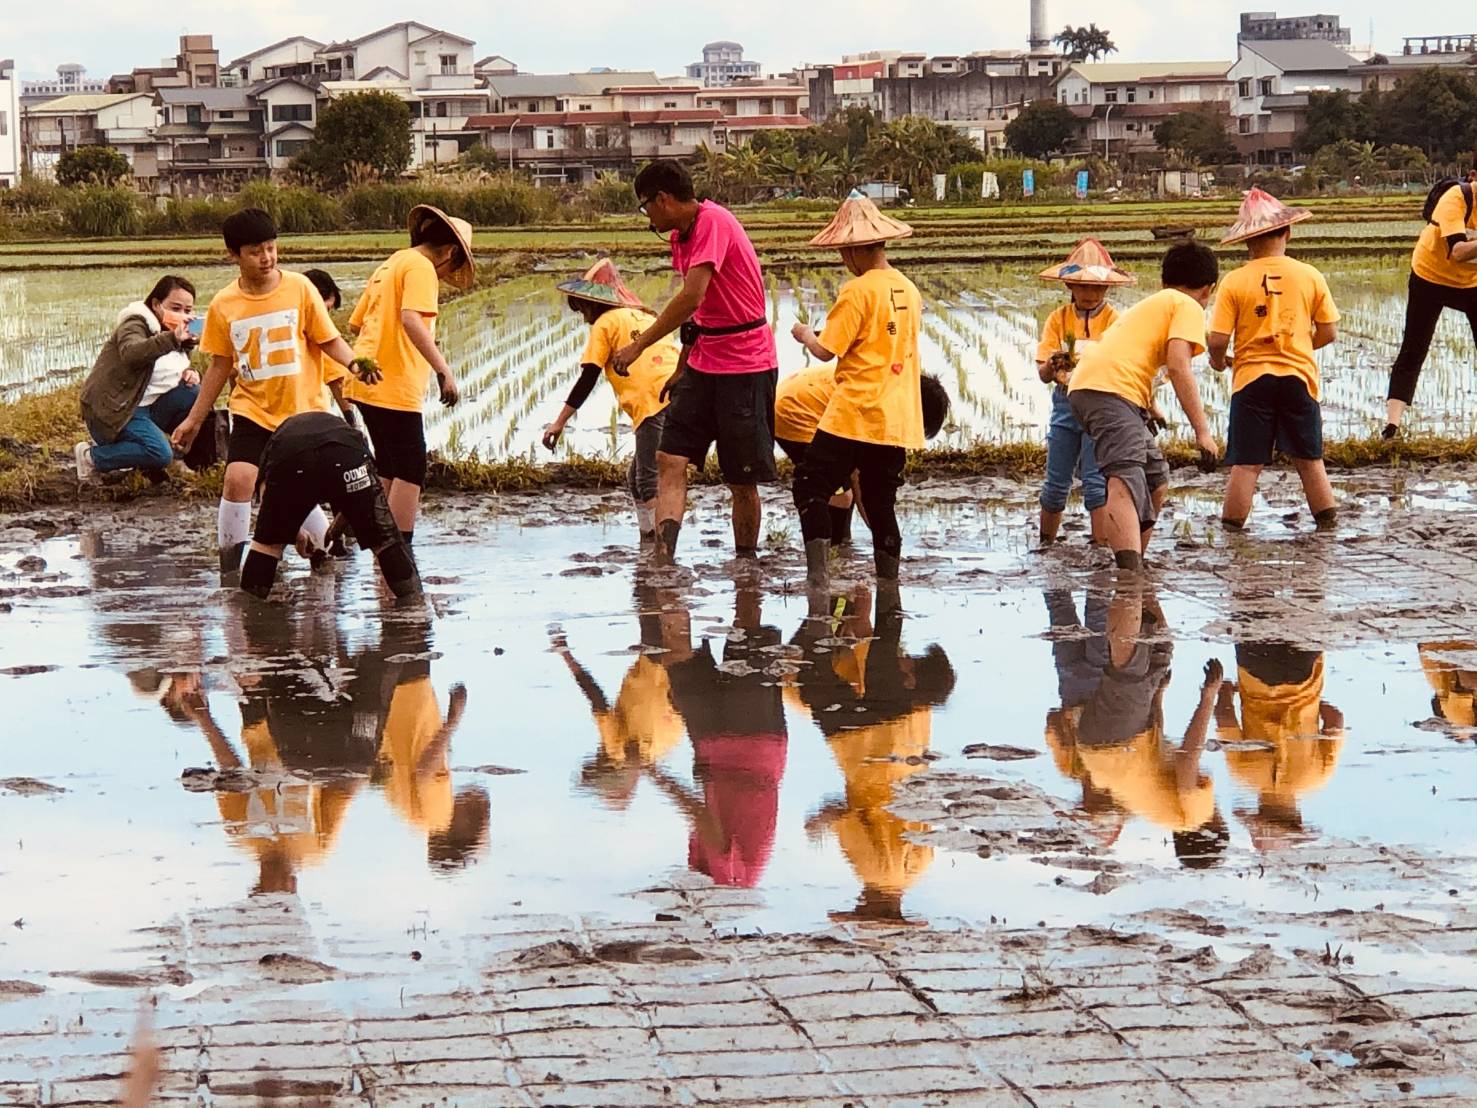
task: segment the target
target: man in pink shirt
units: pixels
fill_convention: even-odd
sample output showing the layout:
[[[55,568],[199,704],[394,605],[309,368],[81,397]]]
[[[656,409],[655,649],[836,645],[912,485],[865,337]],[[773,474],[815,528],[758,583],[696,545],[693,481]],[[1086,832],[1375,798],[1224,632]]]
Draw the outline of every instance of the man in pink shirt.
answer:
[[[656,232],[670,234],[673,268],[685,278],[682,288],[642,334],[614,355],[613,371],[621,374],[654,343],[681,328],[682,356],[662,395],[671,394],[657,457],[658,471],[656,561],[667,565],[673,559],[686,501],[688,464],[702,466],[715,441],[720,468],[731,492],[735,553],[741,557],[757,557],[761,510],[757,483],[775,481],[773,412],[777,377],[777,353],[768,320],[765,289],[757,254],[735,215],[711,201],[697,201],[689,171],[673,160],[651,162],[638,174],[634,186],[640,209]]]

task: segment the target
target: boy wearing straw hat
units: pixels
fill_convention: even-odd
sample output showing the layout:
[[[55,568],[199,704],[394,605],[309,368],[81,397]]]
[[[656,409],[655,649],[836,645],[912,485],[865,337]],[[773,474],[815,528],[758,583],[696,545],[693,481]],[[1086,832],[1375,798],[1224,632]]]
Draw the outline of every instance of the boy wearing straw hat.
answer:
[[[1043,547],[1055,541],[1062,521],[1074,475],[1080,478],[1094,542],[1104,541],[1106,481],[1098,467],[1093,443],[1071,412],[1067,387],[1078,357],[1118,319],[1118,313],[1107,301],[1108,289],[1134,284],[1134,277],[1114,265],[1110,255],[1095,238],[1081,239],[1065,262],[1042,271],[1041,279],[1065,283],[1072,300],[1048,316],[1037,352],[1038,376],[1053,387],[1045,480],[1040,493],[1040,542]]]
[[[437,378],[441,403],[451,407],[460,398],[452,373],[433,338],[439,306],[439,279],[444,279],[459,289],[470,289],[475,279],[470,224],[428,205],[416,205],[407,217],[411,246],[396,252],[375,270],[353,312],[349,325],[358,332],[354,348],[357,362],[378,367],[348,389],[364,421],[375,452],[378,471],[397,524],[407,544],[412,542],[422,488],[425,482],[427,453],[422,408],[432,372]]]
[[[585,402],[603,373],[610,384],[623,413],[630,419],[635,436],[635,448],[628,474],[628,485],[636,510],[640,538],[644,541],[655,539],[655,502],[658,486],[657,455],[668,401],[662,389],[677,367],[678,349],[666,338],[650,346],[624,371],[614,369],[614,353],[640,335],[651,322],[653,312],[625,285],[614,262],[605,257],[589,268],[582,277],[556,286],[567,298],[571,310],[581,315],[592,330],[581,360],[581,374],[555,420],[546,428],[542,440],[547,449],[554,450],[567,423]]]
[[[1163,366],[1194,431],[1204,464],[1213,464],[1218,454],[1191,370],[1191,359],[1205,349],[1205,309],[1218,277],[1218,264],[1214,254],[1202,244],[1190,242],[1171,247],[1160,266],[1163,288],[1126,311],[1110,331],[1083,356],[1068,385],[1070,408],[1095,446],[1098,465],[1107,478],[1106,536],[1120,570],[1138,571],[1167,490],[1168,468],[1150,427],[1154,381]]]
[[[1231,469],[1221,517],[1225,526],[1239,530],[1247,522],[1261,469],[1272,461],[1274,446],[1292,459],[1319,529],[1333,527],[1338,512],[1323,460],[1319,370],[1314,352],[1336,341],[1339,313],[1324,276],[1312,266],[1286,256],[1292,226],[1310,217],[1307,209],[1291,208],[1256,187],[1245,195],[1238,220],[1221,243],[1246,243],[1250,261],[1227,276],[1220,289],[1211,322],[1208,346],[1212,368],[1233,370],[1227,453]]]
[[[836,247],[854,279],[843,285],[819,337],[805,324],[797,324],[792,333],[819,362],[836,361],[834,391],[795,476],[793,491],[806,548],[808,588],[820,595],[829,588],[828,558],[832,527],[828,501],[837,490],[849,485],[855,472],[859,499],[873,535],[875,567],[879,583],[896,587],[900,562],[901,536],[894,509],[907,451],[925,445],[918,346],[923,301],[916,287],[888,263],[885,243],[911,235],[910,227],[881,213],[870,199],[855,194],[844,202],[830,224],[809,241],[812,247]]]

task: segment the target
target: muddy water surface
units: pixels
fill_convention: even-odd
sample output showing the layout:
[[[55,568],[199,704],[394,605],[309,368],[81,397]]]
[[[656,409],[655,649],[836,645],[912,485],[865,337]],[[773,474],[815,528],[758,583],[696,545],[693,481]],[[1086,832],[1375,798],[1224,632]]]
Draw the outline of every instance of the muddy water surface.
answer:
[[[901,617],[875,608],[857,562],[842,561],[828,620],[808,620],[792,543],[776,532],[758,574],[727,562],[718,506],[703,493],[704,523],[687,528],[689,574],[638,574],[620,501],[590,502],[553,525],[546,513],[450,504],[431,514],[418,545],[435,609],[430,614],[385,609],[367,557],[315,576],[293,567],[272,605],[244,604],[214,587],[201,512],[103,520],[48,539],[12,529],[0,558],[0,686],[9,718],[0,795],[0,979],[134,970],[156,930],[224,914],[262,894],[295,894],[303,925],[349,951],[428,941],[485,945],[532,917],[645,921],[688,914],[684,889],[717,890],[704,903],[737,930],[809,930],[835,922],[906,921],[926,925],[1110,922],[1127,914],[1186,909],[1222,922],[1236,940],[1318,945],[1302,926],[1235,936],[1245,913],[1396,906],[1385,889],[1260,881],[1269,866],[1320,862],[1355,843],[1405,856],[1471,858],[1477,843],[1471,760],[1477,698],[1477,648],[1450,625],[1440,638],[1343,636],[1328,650],[1287,620],[1284,641],[1233,641],[1240,618],[1268,598],[1259,585],[1219,593],[1184,577],[1129,596],[1079,544],[1040,560],[993,511],[941,501],[909,521],[914,563]],[[1008,848],[921,815],[964,811],[932,784],[979,772],[1040,800],[1036,824],[1011,824]],[[1261,567],[1310,557],[1276,520],[1254,553]],[[1428,882],[1408,890],[1406,908],[1446,893]],[[1359,600],[1325,586],[1330,607]],[[1175,552],[1188,573],[1202,552]]]

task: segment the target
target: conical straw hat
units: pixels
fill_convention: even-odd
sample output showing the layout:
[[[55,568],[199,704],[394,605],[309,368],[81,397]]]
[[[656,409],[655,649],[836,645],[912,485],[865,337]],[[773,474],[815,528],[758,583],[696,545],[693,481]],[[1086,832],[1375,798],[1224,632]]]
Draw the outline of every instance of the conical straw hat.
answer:
[[[1253,187],[1245,195],[1237,221],[1221,241],[1222,245],[1236,243],[1287,227],[1310,218],[1312,214],[1308,209],[1288,207],[1275,197],[1259,188]]]
[[[1061,281],[1065,283],[1109,287],[1131,285],[1137,281],[1133,276],[1115,265],[1110,255],[1100,242],[1094,238],[1083,238],[1075,247],[1065,262],[1042,271],[1039,276],[1043,279]]]
[[[882,213],[870,198],[853,194],[842,205],[828,225],[810,240],[809,245],[816,247],[829,247],[833,248],[872,245],[910,236],[913,232],[911,227]]]
[[[602,258],[592,265],[581,278],[563,282],[557,286],[557,290],[569,296],[599,304],[648,310],[640,298],[625,285],[614,262],[608,258]]]
[[[457,288],[469,289],[475,281],[475,266],[472,249],[472,226],[467,220],[450,216],[432,205],[416,205],[409,213],[407,222],[412,244],[417,245],[422,239],[426,224],[433,220],[440,221],[451,229],[462,249],[464,258],[463,264],[449,276],[448,281]]]

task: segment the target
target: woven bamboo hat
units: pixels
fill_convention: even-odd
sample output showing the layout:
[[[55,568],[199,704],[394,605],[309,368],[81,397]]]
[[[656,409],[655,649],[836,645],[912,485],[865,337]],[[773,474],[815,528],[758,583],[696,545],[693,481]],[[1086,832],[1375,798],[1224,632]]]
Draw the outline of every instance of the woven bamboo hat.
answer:
[[[567,281],[556,286],[558,291],[575,298],[613,307],[626,307],[648,310],[640,298],[625,285],[615,264],[610,258],[602,258],[592,265],[580,278]]]
[[[1237,221],[1221,241],[1222,245],[1237,243],[1296,224],[1310,218],[1312,214],[1308,209],[1289,207],[1273,196],[1259,188],[1254,187],[1245,193]]]
[[[838,248],[873,245],[910,236],[913,232],[911,227],[882,213],[871,199],[854,191],[843,203],[829,224],[809,241],[809,246]]]
[[[1070,284],[1110,287],[1133,285],[1137,280],[1130,274],[1116,265],[1106,249],[1096,238],[1084,238],[1078,242],[1065,262],[1042,271],[1039,276],[1043,279],[1059,281]]]
[[[449,276],[448,281],[457,288],[466,289],[471,287],[475,280],[475,266],[472,249],[472,226],[468,221],[448,215],[436,207],[429,205],[418,205],[412,208],[408,216],[408,229],[412,245],[419,245],[424,239],[429,225],[436,222],[443,224],[452,231],[463,252],[463,263]]]

